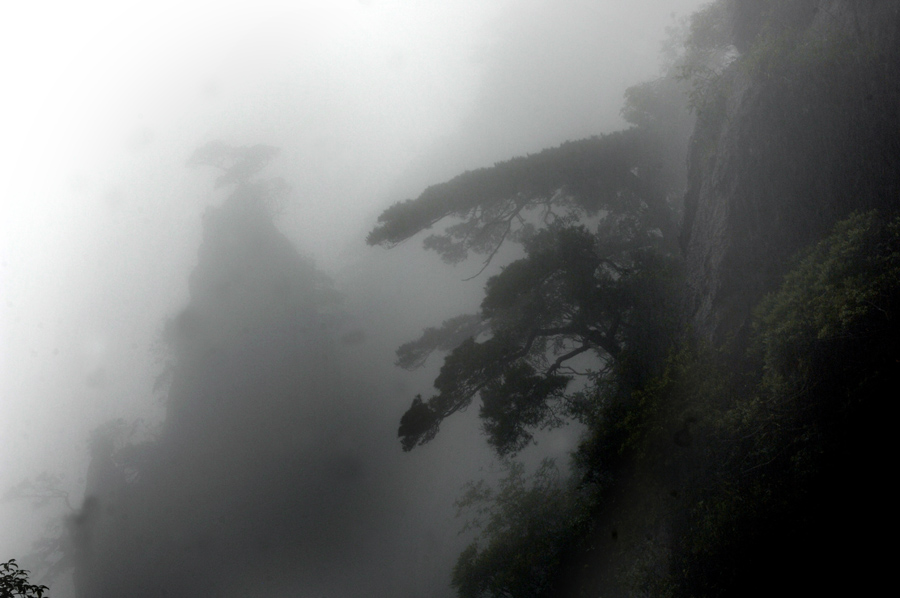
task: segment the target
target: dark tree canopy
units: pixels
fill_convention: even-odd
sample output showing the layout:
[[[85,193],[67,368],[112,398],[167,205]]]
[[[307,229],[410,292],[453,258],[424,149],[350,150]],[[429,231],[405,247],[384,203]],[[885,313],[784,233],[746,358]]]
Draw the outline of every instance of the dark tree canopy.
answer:
[[[660,168],[661,158],[655,154],[657,147],[642,129],[635,128],[620,132],[566,143],[561,146],[496,164],[492,167],[466,172],[447,182],[429,187],[418,198],[396,203],[382,213],[366,241],[371,245],[393,246],[450,217],[460,221],[426,238],[423,246],[438,252],[447,263],[460,263],[472,252],[492,257],[505,240],[521,241],[538,226],[548,224],[562,218],[584,218],[604,212],[640,214],[647,228],[657,228],[666,238],[675,238],[674,222],[668,206],[664,187],[655,175]]]
[[[635,126],[626,130],[576,141],[469,172],[426,189],[418,198],[396,203],[383,212],[366,242],[390,248],[434,226],[436,230],[424,238],[424,248],[437,252],[446,263],[456,264],[476,253],[483,257],[482,273],[505,242],[520,244],[525,254],[487,281],[480,312],[450,319],[400,347],[396,364],[409,370],[421,366],[434,351],[447,353],[431,398],[416,397],[400,424],[399,435],[405,451],[433,439],[445,418],[468,407],[477,395],[481,400],[480,416],[490,444],[501,454],[515,453],[530,441],[535,430],[559,425],[570,417],[586,417],[604,381],[621,372],[621,364],[639,362],[659,347],[673,327],[672,283],[678,245],[679,200],[685,184],[684,161],[692,119],[687,108],[686,84],[673,74],[628,90],[623,116]]]
[[[525,241],[526,257],[511,264],[488,281],[480,315],[481,334],[468,337],[449,353],[434,384],[438,393],[425,402],[419,396],[401,422],[399,434],[406,451],[433,438],[443,419],[467,407],[478,393],[482,397],[481,418],[490,443],[501,455],[520,449],[532,439],[531,429],[561,424],[563,416],[575,412],[586,391],[602,379],[635,339],[650,339],[670,323],[663,318],[669,307],[658,305],[654,298],[664,295],[671,263],[652,250],[652,244],[634,243],[632,250],[617,242],[604,246],[603,238],[580,226],[552,225]],[[581,379],[576,391],[566,391],[574,379]],[[432,328],[422,338],[439,335]],[[455,331],[451,321],[447,331]]]
[[[488,280],[480,315],[449,319],[441,329],[428,329],[418,341],[404,345],[398,352],[399,364],[412,367],[422,364],[432,350],[452,348],[434,384],[439,393],[424,402],[419,396],[402,420],[399,434],[406,451],[433,438],[443,419],[467,407],[478,393],[483,401],[480,414],[491,445],[501,454],[517,451],[532,439],[531,430],[561,423],[563,415],[572,413],[585,388],[599,382],[633,339],[654,336],[649,329],[664,325],[652,298],[660,295],[670,263],[655,250],[659,238],[620,222],[618,228],[607,223],[608,235],[598,235],[581,226],[555,222],[523,241],[527,255]],[[580,392],[566,392],[571,381],[581,378]]]

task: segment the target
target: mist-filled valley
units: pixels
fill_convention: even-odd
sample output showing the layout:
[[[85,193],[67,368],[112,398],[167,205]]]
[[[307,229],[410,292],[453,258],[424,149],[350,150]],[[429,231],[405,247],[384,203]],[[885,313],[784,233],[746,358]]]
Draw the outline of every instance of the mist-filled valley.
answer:
[[[0,595],[5,597],[294,596],[707,596],[876,591],[886,579],[886,555],[874,540],[887,512],[885,396],[895,384],[900,296],[900,8],[890,3],[848,0],[597,2],[526,0],[425,4],[348,0],[339,2],[179,3],[139,6],[84,1],[46,12],[26,6],[0,9],[3,151],[0,173]]]

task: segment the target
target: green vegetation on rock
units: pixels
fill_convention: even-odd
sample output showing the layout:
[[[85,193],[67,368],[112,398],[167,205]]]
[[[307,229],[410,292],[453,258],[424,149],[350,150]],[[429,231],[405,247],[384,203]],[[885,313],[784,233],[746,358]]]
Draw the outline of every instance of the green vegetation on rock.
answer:
[[[587,426],[568,481],[555,481],[546,465],[530,479],[515,464],[497,490],[471,485],[461,505],[482,509],[481,534],[460,557],[452,579],[462,596],[628,595],[725,596],[779,593],[817,593],[832,585],[872,587],[874,550],[842,551],[859,534],[876,530],[888,496],[883,465],[889,431],[881,406],[897,382],[900,293],[900,221],[895,220],[900,151],[895,105],[900,93],[891,69],[900,56],[890,34],[897,10],[859,3],[771,2],[745,3],[721,0],[700,11],[681,32],[670,58],[671,75],[630,89],[624,114],[634,129],[554,148],[458,177],[386,210],[368,242],[391,246],[433,226],[442,227],[424,243],[452,263],[478,252],[490,263],[502,243],[519,243],[525,255],[488,280],[480,313],[452,319],[400,348],[398,364],[417,368],[433,351],[447,352],[433,398],[415,398],[398,431],[405,450],[432,440],[443,420],[480,397],[483,428],[499,455],[513,455],[529,443],[535,430],[576,420]],[[667,160],[687,149],[670,128],[690,104],[697,118],[687,178]]]

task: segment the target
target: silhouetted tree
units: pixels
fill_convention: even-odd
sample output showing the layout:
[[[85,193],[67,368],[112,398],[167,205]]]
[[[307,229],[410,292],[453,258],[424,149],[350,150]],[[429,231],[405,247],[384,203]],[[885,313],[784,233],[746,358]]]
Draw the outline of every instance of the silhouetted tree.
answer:
[[[31,584],[28,578],[29,571],[21,569],[14,558],[4,563],[0,564],[0,598],[43,598],[49,589],[47,586]]]
[[[405,451],[433,439],[443,419],[467,407],[477,394],[482,398],[481,416],[491,445],[501,454],[513,453],[529,443],[534,429],[558,425],[568,416],[584,414],[599,385],[613,374],[619,362],[645,359],[672,330],[670,291],[676,265],[670,257],[677,246],[675,191],[681,180],[665,165],[667,148],[657,139],[662,120],[651,115],[674,101],[685,109],[684,97],[660,85],[632,95],[629,115],[643,125],[621,132],[574,142],[458,176],[451,181],[426,189],[417,199],[395,204],[384,212],[368,237],[369,244],[393,246],[447,219],[457,220],[426,238],[423,246],[439,253],[445,262],[458,263],[474,253],[484,256],[482,272],[506,242],[520,243],[526,254],[487,281],[480,313],[449,319],[439,328],[427,328],[420,338],[398,349],[398,365],[410,369],[421,366],[434,350],[449,351],[435,385],[438,393],[425,401],[419,395],[401,421],[399,432]]]

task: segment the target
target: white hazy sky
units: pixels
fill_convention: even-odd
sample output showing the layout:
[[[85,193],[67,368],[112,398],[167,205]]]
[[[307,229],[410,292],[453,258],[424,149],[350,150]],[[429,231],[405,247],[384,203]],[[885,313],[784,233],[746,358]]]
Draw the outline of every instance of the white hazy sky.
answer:
[[[149,391],[155,373],[149,346],[165,317],[187,301],[187,278],[196,255],[202,210],[216,201],[209,173],[187,170],[183,164],[195,147],[215,138],[238,144],[266,143],[283,148],[271,171],[294,186],[296,200],[280,223],[287,234],[325,269],[334,271],[361,249],[366,229],[396,191],[412,195],[436,178],[623,125],[618,117],[623,89],[657,74],[657,54],[665,27],[702,4],[697,0],[376,0],[107,2],[52,1],[0,2],[0,417],[0,493],[16,481],[44,470],[66,474],[73,490],[83,467],[87,432],[112,417],[158,417],[161,407]],[[18,553],[39,517],[18,506],[0,504],[0,562]]]

